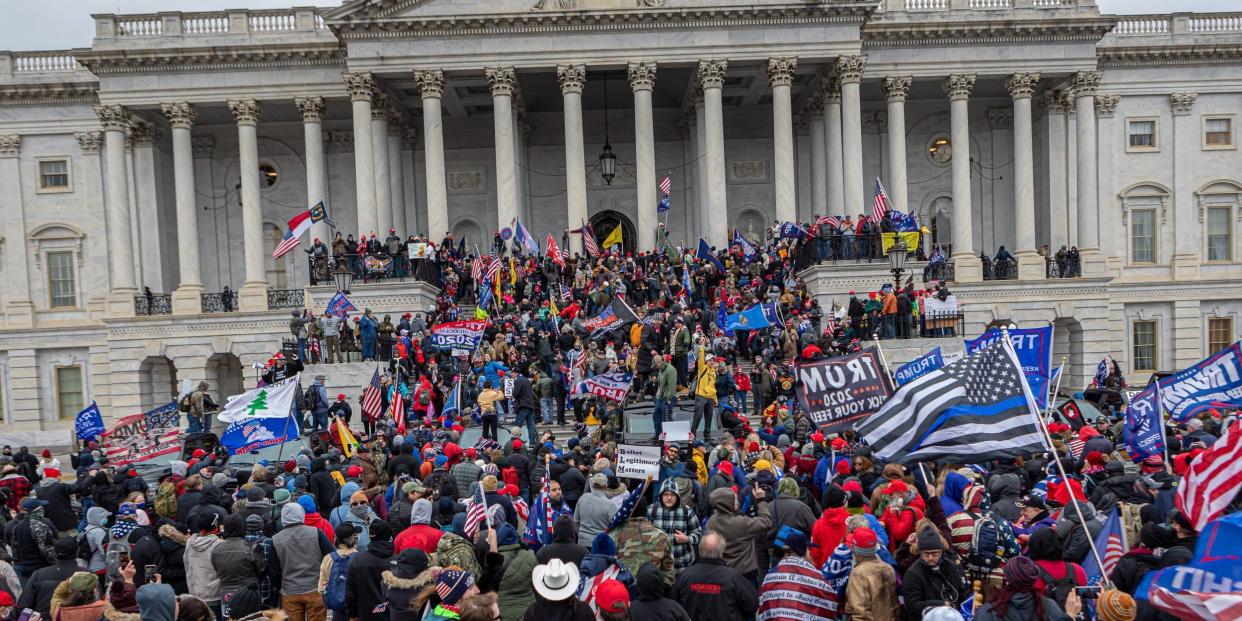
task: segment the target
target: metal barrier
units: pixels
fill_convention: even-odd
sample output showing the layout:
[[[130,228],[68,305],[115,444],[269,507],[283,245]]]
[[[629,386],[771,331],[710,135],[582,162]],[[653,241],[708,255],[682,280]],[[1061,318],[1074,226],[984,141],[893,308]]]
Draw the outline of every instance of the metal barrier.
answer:
[[[922,280],[925,283],[941,281],[955,281],[955,267],[954,263],[945,261],[938,261],[936,262],[930,262],[924,267]]]
[[[1064,256],[1059,259],[1051,258],[1046,258],[1046,276],[1051,279],[1056,278],[1075,278],[1081,276],[1081,270],[1079,261],[1077,257]]]
[[[998,280],[1016,280],[1018,276],[1017,262],[1016,259],[1008,258],[997,260],[990,260],[986,257],[982,257],[983,276],[983,280],[987,281]]]
[[[205,314],[208,313],[233,312],[237,310],[237,305],[236,294],[232,292],[206,293],[201,294],[201,312]]]
[[[138,295],[134,297],[135,310],[135,314],[139,316],[168,315],[172,314],[171,303],[171,294],[154,294],[150,295]]]
[[[300,289],[294,290],[281,290],[267,289],[267,305],[269,310],[280,309],[292,309],[303,308],[305,303],[304,291]]]

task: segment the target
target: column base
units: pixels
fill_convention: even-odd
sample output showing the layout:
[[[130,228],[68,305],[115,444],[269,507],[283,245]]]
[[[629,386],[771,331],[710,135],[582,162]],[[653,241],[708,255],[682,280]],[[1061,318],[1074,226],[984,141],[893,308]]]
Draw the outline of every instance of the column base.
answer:
[[[34,306],[31,300],[25,299],[18,299],[10,302],[5,312],[8,327],[13,328],[30,328],[34,327]]]
[[[1018,276],[1019,280],[1045,280],[1047,271],[1046,263],[1043,256],[1039,255],[1036,251],[1028,250],[1016,252],[1016,256],[1018,263]]]
[[[117,318],[136,317],[136,312],[134,298],[138,292],[133,289],[112,290],[107,298],[105,315],[109,318]]]
[[[267,300],[267,287],[265,283],[260,282],[258,283],[246,283],[237,291],[238,310],[245,312],[260,312],[269,310]]]
[[[980,258],[972,254],[962,253],[954,253],[951,258],[954,264],[954,281],[971,283],[983,281],[983,276],[982,263]]]
[[[1080,248],[1080,261],[1082,278],[1106,278],[1109,274],[1107,260],[1098,249],[1091,248],[1083,249]]]
[[[1199,278],[1201,260],[1198,255],[1190,254],[1175,254],[1172,258],[1172,277],[1174,281],[1191,280],[1195,280]]]
[[[172,315],[193,315],[202,313],[202,294],[204,290],[201,285],[182,285],[174,291],[171,298],[172,310]]]

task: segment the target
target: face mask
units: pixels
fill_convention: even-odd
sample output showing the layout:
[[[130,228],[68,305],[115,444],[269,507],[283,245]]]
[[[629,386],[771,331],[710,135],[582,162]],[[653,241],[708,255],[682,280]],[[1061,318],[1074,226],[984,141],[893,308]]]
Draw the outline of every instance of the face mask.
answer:
[[[361,518],[365,518],[368,513],[369,507],[365,505],[361,505],[357,506],[351,506],[349,510],[351,514],[357,517]]]

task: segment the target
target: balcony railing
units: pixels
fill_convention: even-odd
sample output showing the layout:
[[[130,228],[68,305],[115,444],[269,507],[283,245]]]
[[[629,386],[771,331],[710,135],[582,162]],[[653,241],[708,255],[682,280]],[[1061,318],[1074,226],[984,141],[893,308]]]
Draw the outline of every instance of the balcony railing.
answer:
[[[269,310],[282,309],[291,309],[304,308],[305,302],[304,291],[300,289],[292,290],[282,290],[268,289],[267,294],[267,305]]]
[[[987,281],[998,280],[1015,280],[1018,278],[1017,259],[1008,258],[993,260],[985,256],[982,258],[983,280]]]
[[[955,268],[954,263],[947,261],[937,261],[935,262],[929,262],[924,268],[922,282],[927,283],[942,281],[955,281]]]
[[[41,51],[37,52],[12,52],[12,73],[60,73],[76,71],[83,68],[78,64],[75,54],[68,51]]]
[[[333,274],[338,264],[343,264],[353,271],[356,283],[371,283],[377,281],[403,281],[410,279],[425,282],[439,287],[442,280],[440,264],[424,259],[411,259],[406,256],[391,257],[386,254],[342,254],[329,257],[318,258],[311,256],[307,257],[311,285],[334,284]]]
[[[97,15],[96,39],[124,39],[193,36],[211,36],[302,32],[324,32],[328,30],[323,18],[312,8],[289,9],[145,14],[117,15]]]
[[[1117,24],[1110,34],[1118,37],[1153,37],[1187,35],[1237,34],[1242,32],[1242,13],[1183,13],[1179,14],[1162,14],[1128,15],[1120,16]]]
[[[875,336],[881,339],[940,338],[961,337],[964,333],[964,313],[959,311],[949,313],[931,313],[917,317],[881,316],[877,317],[863,316],[859,317],[856,334],[868,335],[868,340]]]
[[[151,295],[138,295],[134,297],[135,310],[135,314],[139,316],[168,315],[172,313],[171,304],[171,294],[153,294]]]
[[[205,293],[201,294],[201,312],[205,314],[209,313],[232,312],[237,311],[237,304],[236,293],[232,292],[222,292],[220,293]]]
[[[1046,277],[1050,279],[1057,278],[1072,278],[1081,277],[1081,270],[1078,257],[1074,256],[1065,256],[1057,258],[1046,258]]]

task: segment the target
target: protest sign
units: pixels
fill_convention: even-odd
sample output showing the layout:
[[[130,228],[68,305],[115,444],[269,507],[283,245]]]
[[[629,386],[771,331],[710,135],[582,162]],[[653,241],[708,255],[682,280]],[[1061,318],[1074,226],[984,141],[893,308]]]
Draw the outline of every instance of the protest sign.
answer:
[[[409,259],[421,259],[428,258],[429,252],[429,245],[425,242],[416,242],[412,243],[407,243],[407,248]]]
[[[666,442],[674,442],[689,441],[691,437],[690,421],[669,421],[662,424],[664,435],[663,440]]]
[[[619,444],[617,448],[617,459],[616,476],[620,477],[638,479],[645,479],[649,476],[658,478],[660,465],[661,451],[660,446],[644,446]]]
[[[487,322],[480,320],[467,320],[442,323],[432,328],[430,337],[433,347],[442,350],[468,350],[472,351],[478,346]]]
[[[797,369],[799,382],[795,389],[802,410],[807,413],[819,428],[826,433],[850,427],[853,423],[878,410],[890,394],[890,387],[884,375],[875,348],[869,348],[854,354],[818,360],[799,362]]]
[[[121,466],[142,462],[161,455],[178,452],[180,448],[179,416],[174,402],[142,414],[136,414],[122,418],[111,428],[101,434],[101,446],[110,465]]]

